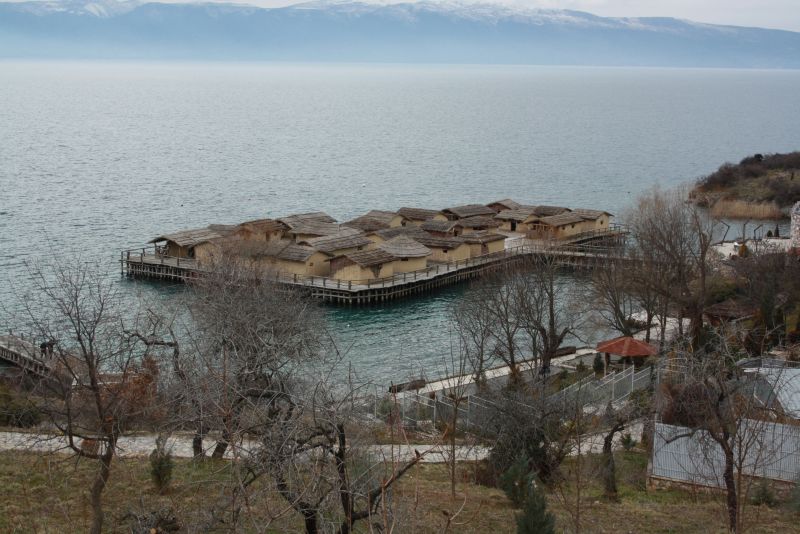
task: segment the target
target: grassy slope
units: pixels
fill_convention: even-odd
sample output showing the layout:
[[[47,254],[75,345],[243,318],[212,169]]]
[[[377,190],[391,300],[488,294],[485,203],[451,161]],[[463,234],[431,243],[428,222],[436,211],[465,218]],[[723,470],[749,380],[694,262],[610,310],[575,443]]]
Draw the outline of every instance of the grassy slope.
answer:
[[[759,162],[752,157],[746,158],[736,165],[725,164],[716,171],[700,179],[689,196],[703,203],[720,197],[757,203],[774,202],[782,207],[791,206],[800,199],[800,151],[787,154],[767,155]]]
[[[637,453],[619,453],[621,503],[616,504],[603,501],[599,486],[592,476],[594,461],[585,460],[582,532],[649,532],[656,533],[725,532],[723,510],[719,498],[677,490],[644,490],[645,455]],[[89,464],[61,456],[39,457],[30,453],[0,453],[0,532],[63,532],[66,524],[68,531],[85,531],[89,515],[89,509],[83,492],[91,472]],[[514,511],[502,491],[469,483],[459,483],[459,498],[455,504],[450,499],[448,474],[444,465],[423,465],[412,471],[397,488],[395,502],[403,503],[402,515],[411,519],[395,532],[440,533],[447,521],[447,514],[452,514],[465,502],[463,510],[454,518],[451,533],[515,533]],[[218,497],[222,490],[219,482],[225,475],[227,464],[223,462],[194,466],[186,461],[179,461],[174,476],[173,490],[166,496],[155,496],[148,476],[146,459],[117,461],[105,498],[109,531],[126,532],[119,518],[142,502],[148,510],[171,506],[189,515],[200,514],[206,501]],[[798,517],[782,510],[763,507],[749,507],[746,512],[752,531],[768,533],[794,531]],[[564,494],[549,493],[548,501],[558,520],[558,531],[571,532],[572,521],[562,499],[573,500],[575,495],[568,491]],[[271,532],[299,531],[297,519],[290,515],[273,522]],[[265,523],[267,507],[277,511],[282,502],[254,502],[252,504]],[[473,465],[461,465],[459,480],[472,480]],[[574,462],[565,464],[565,474],[574,474]]]

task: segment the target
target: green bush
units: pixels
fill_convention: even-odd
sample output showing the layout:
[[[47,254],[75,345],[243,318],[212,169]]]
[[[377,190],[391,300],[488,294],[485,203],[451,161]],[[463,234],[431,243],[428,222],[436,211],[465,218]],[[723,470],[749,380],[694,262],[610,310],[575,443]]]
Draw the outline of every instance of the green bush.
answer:
[[[597,353],[594,358],[593,363],[593,371],[598,375],[604,373],[605,367],[602,355],[599,353]]]
[[[0,426],[5,426],[27,428],[37,425],[41,422],[41,414],[36,406],[6,386],[0,384]]]
[[[777,499],[768,481],[763,480],[757,484],[754,489],[750,499],[753,505],[766,505],[769,507],[775,507],[778,503]]]
[[[632,437],[630,433],[624,433],[621,437],[621,444],[625,451],[630,451],[636,446],[638,442]]]
[[[151,468],[150,470],[151,478],[159,494],[165,494],[168,490],[171,484],[174,462],[170,451],[165,448],[165,441],[160,438],[157,441],[157,447],[151,453],[149,459]]]
[[[539,487],[531,480],[528,485],[528,490],[523,509],[517,516],[517,534],[555,534],[555,518],[547,509],[545,496]]]
[[[499,486],[504,491],[515,507],[520,508],[525,502],[528,491],[528,486],[530,482],[530,469],[528,457],[521,456],[499,477]]]

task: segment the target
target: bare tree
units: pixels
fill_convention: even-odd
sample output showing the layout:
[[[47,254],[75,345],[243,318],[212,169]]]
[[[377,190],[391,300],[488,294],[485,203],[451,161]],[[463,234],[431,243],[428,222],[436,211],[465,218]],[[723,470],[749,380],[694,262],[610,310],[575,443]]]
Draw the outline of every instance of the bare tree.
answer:
[[[698,347],[701,342],[703,323],[703,314],[707,300],[707,288],[711,267],[711,250],[716,223],[696,206],[687,202],[685,190],[662,191],[656,188],[639,198],[636,205],[626,216],[633,238],[639,250],[638,258],[651,267],[657,265],[664,275],[642,280],[655,292],[677,305],[681,312],[685,311],[690,319],[691,338],[694,346]]]
[[[120,437],[130,430],[141,426],[146,419],[158,416],[158,374],[157,357],[128,332],[130,324],[135,326],[137,310],[126,309],[117,291],[117,285],[99,265],[76,259],[72,260],[60,259],[48,264],[29,265],[29,273],[33,283],[33,291],[23,300],[28,321],[42,341],[41,351],[35,355],[51,372],[49,377],[38,382],[35,392],[45,399],[39,406],[50,422],[64,437],[68,450],[78,457],[95,462],[97,467],[88,492],[92,512],[91,533],[99,534],[104,526],[103,492],[110,479]]]
[[[699,352],[686,351],[673,365],[673,372],[666,376],[661,392],[664,397],[661,416],[664,423],[683,426],[687,430],[664,437],[666,443],[688,438],[699,440],[701,453],[700,463],[713,468],[717,449],[722,455],[722,472],[720,477],[724,489],[729,531],[738,533],[743,531],[743,511],[750,482],[747,472],[758,472],[766,460],[763,456],[765,444],[763,439],[765,424],[778,418],[774,408],[774,396],[760,396],[754,374],[747,375],[735,363],[742,356],[741,333],[725,328],[716,332],[713,341],[713,348]]]

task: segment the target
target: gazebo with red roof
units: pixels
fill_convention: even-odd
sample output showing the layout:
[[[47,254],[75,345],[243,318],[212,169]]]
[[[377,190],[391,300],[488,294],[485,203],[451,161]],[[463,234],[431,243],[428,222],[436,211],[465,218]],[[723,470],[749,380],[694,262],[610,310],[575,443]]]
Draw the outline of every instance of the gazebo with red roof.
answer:
[[[604,353],[606,366],[608,365],[611,354],[627,358],[644,358],[658,354],[657,348],[649,344],[629,336],[623,336],[598,343],[596,350],[600,353]]]

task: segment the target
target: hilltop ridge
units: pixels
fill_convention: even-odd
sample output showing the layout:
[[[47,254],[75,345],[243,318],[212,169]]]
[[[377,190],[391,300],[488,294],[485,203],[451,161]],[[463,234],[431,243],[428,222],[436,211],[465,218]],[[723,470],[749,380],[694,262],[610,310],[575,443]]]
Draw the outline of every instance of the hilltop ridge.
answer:
[[[105,0],[58,0],[0,3],[0,58],[142,59],[189,59],[521,64],[698,67],[800,68],[800,32],[704,24],[672,18],[624,18],[602,17],[579,11],[514,7],[489,3],[431,2],[388,4],[316,1],[278,8],[262,8],[249,5],[209,3],[176,4]]]

